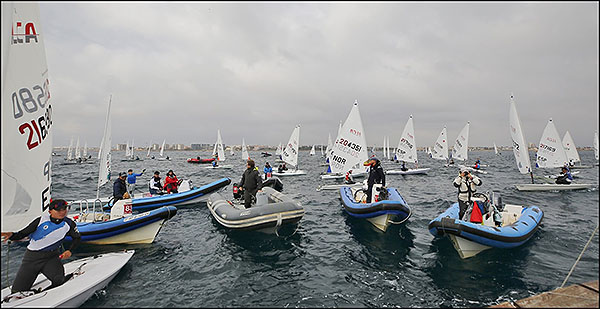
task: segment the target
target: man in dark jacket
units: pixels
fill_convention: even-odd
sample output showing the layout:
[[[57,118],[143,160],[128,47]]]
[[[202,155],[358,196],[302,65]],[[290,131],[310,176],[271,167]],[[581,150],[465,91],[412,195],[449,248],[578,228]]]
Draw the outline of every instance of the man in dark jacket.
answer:
[[[247,159],[247,168],[244,172],[241,179],[239,187],[243,188],[244,198],[244,204],[245,208],[250,208],[252,200],[256,198],[257,191],[261,191],[262,187],[262,180],[259,173],[258,168],[255,167],[255,162],[251,159]]]
[[[385,174],[380,162],[375,156],[364,162],[364,166],[370,166],[369,172],[369,176],[367,182],[368,187],[367,190],[367,203],[372,203],[372,191],[374,183],[381,183],[385,188]]]
[[[114,196],[113,206],[119,199],[124,199],[123,195],[127,192],[127,186],[125,181],[127,177],[127,173],[121,172],[118,177],[115,181],[113,185],[113,198]]]

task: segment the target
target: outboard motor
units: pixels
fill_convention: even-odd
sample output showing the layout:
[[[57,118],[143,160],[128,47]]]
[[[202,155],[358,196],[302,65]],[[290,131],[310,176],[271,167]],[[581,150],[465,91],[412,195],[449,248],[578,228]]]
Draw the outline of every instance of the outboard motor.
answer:
[[[378,197],[378,201],[385,200],[387,200],[389,197],[389,193],[386,187],[380,187],[376,189],[379,192]]]
[[[499,196],[498,195],[497,200],[495,204],[496,204],[496,207],[501,213],[504,209],[504,204],[503,204],[501,196]]]
[[[242,196],[240,188],[239,188],[237,183],[234,183],[233,186],[233,197],[236,199],[240,199]]]

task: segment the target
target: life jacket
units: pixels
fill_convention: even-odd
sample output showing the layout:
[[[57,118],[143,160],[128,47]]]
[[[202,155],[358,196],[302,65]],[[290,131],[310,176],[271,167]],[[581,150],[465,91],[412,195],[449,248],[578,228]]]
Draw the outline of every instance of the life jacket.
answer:
[[[30,242],[26,249],[33,251],[51,251],[57,249],[62,243],[66,235],[69,231],[70,227],[67,221],[67,217],[58,223],[55,223],[51,221],[49,212],[44,212],[41,216],[37,229],[30,235]]]

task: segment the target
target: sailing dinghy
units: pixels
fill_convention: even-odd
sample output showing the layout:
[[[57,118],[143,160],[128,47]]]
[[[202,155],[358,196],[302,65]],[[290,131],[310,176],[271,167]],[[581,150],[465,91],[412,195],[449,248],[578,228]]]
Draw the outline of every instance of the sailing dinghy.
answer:
[[[299,145],[300,125],[297,125],[294,129],[287,144],[283,150],[281,155],[284,162],[290,165],[295,167],[294,170],[285,170],[280,172],[275,168],[271,175],[278,176],[292,176],[305,175],[306,172],[298,169],[298,155]]]
[[[409,163],[414,163],[416,167],[412,169],[405,170],[390,170],[386,171],[386,174],[392,174],[407,175],[426,174],[431,168],[418,168],[417,149],[415,139],[414,129],[413,122],[413,117],[411,114],[405,126],[397,146],[395,156],[397,161],[403,161]],[[389,149],[388,151],[388,157],[389,155]]]
[[[568,169],[576,169],[591,168],[594,166],[588,165],[582,165],[580,157],[577,150],[574,142],[568,130],[567,130],[563,138],[562,143],[567,157],[568,163]]]
[[[38,4],[29,2],[2,2],[2,87],[2,102],[11,102],[11,98],[24,93],[34,94],[37,99],[30,101],[31,105],[2,104],[2,134],[1,179],[2,183],[1,222],[1,232],[13,232],[21,230],[38,217],[47,209],[51,199],[50,191],[51,183],[51,161],[53,135],[54,131],[50,121],[53,108],[50,99],[49,84],[44,42],[45,32],[41,28]],[[37,278],[32,289],[41,288],[42,292],[20,292],[12,295],[10,286],[1,290],[2,308],[35,307],[79,307],[97,291],[105,287],[130,259],[134,251],[107,253],[84,259],[78,259],[64,264],[66,273],[74,273],[73,277],[62,285],[48,290],[43,290],[51,285],[42,273]],[[29,131],[33,134],[28,136],[21,133]],[[44,134],[35,134],[41,129]]]
[[[509,114],[509,124],[511,136],[513,143],[513,151],[519,171],[523,174],[530,173],[532,184],[515,184],[516,189],[520,191],[556,191],[586,189],[592,188],[593,184],[578,184],[574,183],[568,184],[561,184],[551,183],[548,178],[537,177],[547,182],[539,184],[534,183],[534,178],[529,157],[528,148],[523,135],[521,124],[516,108],[513,95],[511,95],[510,109]],[[559,168],[563,166],[567,163],[566,155],[557,131],[551,118],[542,135],[538,149],[537,158],[537,165],[541,168]]]

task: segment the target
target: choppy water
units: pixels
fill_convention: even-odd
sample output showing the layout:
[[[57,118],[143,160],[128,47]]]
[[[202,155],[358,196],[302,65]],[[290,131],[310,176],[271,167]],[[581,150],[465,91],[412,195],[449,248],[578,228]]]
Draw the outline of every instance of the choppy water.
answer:
[[[300,200],[306,211],[295,234],[280,237],[253,232],[228,231],[217,224],[204,204],[183,208],[162,229],[153,244],[132,246],[97,246],[83,245],[76,249],[75,256],[85,256],[94,252],[134,248],[137,252],[115,279],[101,292],[93,296],[83,307],[381,307],[393,306],[412,307],[479,307],[522,298],[560,286],[597,224],[599,208],[598,167],[581,170],[579,181],[597,184],[594,190],[567,192],[518,192],[512,185],[529,182],[528,177],[518,173],[512,152],[504,152],[498,157],[492,152],[469,152],[470,164],[479,157],[490,174],[480,176],[484,183],[480,191],[494,190],[507,203],[540,206],[545,214],[541,228],[525,245],[511,250],[491,249],[467,260],[461,260],[448,238],[435,239],[427,230],[428,222],[456,201],[456,192],[451,183],[457,172],[457,168],[443,168],[441,162],[430,159],[420,152],[421,166],[433,168],[428,175],[387,175],[388,187],[397,187],[413,210],[413,216],[402,226],[391,226],[385,234],[375,231],[367,221],[354,219],[345,214],[337,191],[316,192],[316,187],[323,182],[317,175],[327,167],[318,166],[322,159],[300,152],[300,167],[309,174],[302,176],[281,178],[284,183],[283,193]],[[195,185],[203,185],[225,176],[237,183],[245,166],[238,153],[225,163],[236,165],[233,170],[212,170],[185,162],[186,158],[209,153],[188,152],[169,152],[172,161],[121,162],[122,152],[113,153],[113,174],[132,168],[137,172],[146,167],[147,173],[138,179],[138,185],[145,188],[152,171],[160,170],[162,175],[172,168],[180,178],[191,178]],[[76,199],[96,197],[97,165],[61,165],[64,155],[54,157],[52,194],[54,198]],[[570,277],[568,284],[598,280],[599,262],[598,233]],[[7,268],[7,245],[2,245],[2,288],[13,280],[25,250],[25,245],[11,245],[9,264]],[[584,165],[594,163],[593,151],[580,151]],[[267,160],[273,165],[274,157],[262,158],[253,152],[260,169]],[[101,188],[101,196],[111,195],[111,184]],[[383,162],[386,169],[399,169],[397,163]],[[231,185],[226,188],[226,195],[231,197]]]

